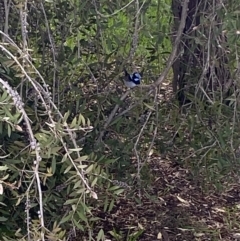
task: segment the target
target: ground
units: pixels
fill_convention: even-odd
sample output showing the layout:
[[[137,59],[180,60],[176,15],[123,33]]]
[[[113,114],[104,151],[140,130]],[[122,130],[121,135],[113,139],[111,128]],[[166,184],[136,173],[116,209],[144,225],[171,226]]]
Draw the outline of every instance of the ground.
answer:
[[[139,187],[136,184],[131,186],[122,193],[110,212],[103,212],[103,210],[95,210],[94,215],[102,219],[95,228],[94,232],[98,233],[100,229],[104,230],[105,237],[105,241],[156,241],[160,240],[165,241],[203,241],[207,240],[214,241],[229,241],[240,240],[240,190],[239,179],[237,175],[232,173],[221,179],[220,189],[214,184],[207,181],[204,177],[200,175],[196,178],[192,172],[186,167],[177,161],[180,151],[176,149],[171,151],[172,156],[164,155],[153,155],[149,161],[146,172],[148,181]],[[132,165],[136,164],[133,158]],[[81,237],[75,240],[83,240]]]
[[[222,240],[226,241],[235,240],[240,240],[240,221],[239,210],[240,206],[239,193],[239,185],[230,185],[225,192],[218,193],[208,191],[208,194],[203,191],[196,182],[191,179],[189,171],[167,160],[160,160],[154,157],[151,162],[154,178],[152,189],[150,187],[140,191],[140,197],[137,190],[134,194],[130,191],[117,202],[113,209],[109,214],[105,213],[99,213],[99,217],[102,217],[105,221],[101,223],[103,230],[108,231],[115,237],[109,236],[109,240],[128,240],[151,241],[159,240],[168,241],[200,241],[209,240],[213,241]],[[137,239],[136,236],[141,233],[140,230],[144,231]]]

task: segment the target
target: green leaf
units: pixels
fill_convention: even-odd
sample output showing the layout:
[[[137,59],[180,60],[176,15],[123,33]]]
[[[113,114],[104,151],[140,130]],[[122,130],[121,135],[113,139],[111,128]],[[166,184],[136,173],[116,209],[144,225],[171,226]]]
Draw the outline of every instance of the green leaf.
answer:
[[[8,218],[4,217],[1,216],[0,218],[0,222],[4,222],[8,220]]]
[[[104,212],[106,212],[109,204],[108,201],[108,197],[106,197],[104,203]]]
[[[101,230],[99,231],[97,237],[97,241],[104,240],[105,240],[105,237],[103,229],[99,229]]]
[[[12,134],[11,127],[8,123],[7,128],[8,126],[8,137],[11,137],[11,132]]]
[[[65,113],[63,119],[62,123],[63,122],[64,124],[67,120],[70,114],[69,110],[68,112]]]
[[[149,105],[146,103],[143,104],[149,109],[153,111],[155,111],[154,107]]]
[[[142,234],[144,231],[144,229],[140,229],[142,230],[139,230],[135,232],[134,233],[129,235],[130,238],[131,236],[131,240],[138,240],[138,239]]]
[[[87,165],[79,165],[77,166],[79,169],[83,169],[89,166]]]
[[[78,194],[85,193],[86,192],[86,188],[81,188],[79,189],[78,189],[76,193]]]
[[[72,167],[72,165],[68,166],[66,170],[65,169],[64,174],[68,173]]]
[[[72,128],[76,127],[77,119],[76,117],[75,117],[72,122],[70,126],[70,128]]]
[[[60,225],[64,223],[65,223],[71,219],[72,215],[72,213],[69,214],[61,219],[60,223],[58,224]]]
[[[79,163],[80,163],[86,160],[87,160],[88,156],[86,155],[84,156],[78,157],[78,158],[73,161]]]
[[[58,147],[55,147],[51,148],[51,153],[57,155],[57,152],[62,149],[62,146]]]
[[[68,154],[67,153],[65,154],[64,155],[62,159],[61,162],[65,162],[68,158]]]
[[[85,119],[81,113],[80,115],[79,113],[78,124],[83,126],[84,128],[86,124],[86,123]]]
[[[73,199],[70,199],[65,202],[64,205],[73,204],[77,203],[79,199],[77,198]]]
[[[0,171],[4,171],[9,169],[5,164],[4,166],[0,166]]]
[[[80,180],[78,181],[74,184],[73,190],[74,189],[75,189],[81,186],[82,185],[82,181]]]
[[[109,191],[113,191],[114,190],[119,189],[119,186],[113,186],[109,188]]]
[[[95,177],[91,184],[91,187],[94,187],[97,182],[98,178],[99,177]]]
[[[88,223],[87,216],[86,218],[85,214],[79,211],[77,211],[77,213],[80,219],[84,221],[86,223]]]
[[[53,175],[55,173],[56,169],[56,160],[55,156],[53,156],[52,161],[51,167]]]
[[[92,172],[94,165],[92,163],[85,171],[86,174],[90,173],[91,172]]]
[[[91,123],[88,117],[87,120],[87,126],[90,127],[91,125]]]
[[[69,149],[69,151],[76,152],[78,152],[82,150],[82,148],[72,148],[74,149]]]
[[[114,194],[118,195],[122,193],[123,191],[124,193],[124,189],[119,189],[115,191],[114,190]]]
[[[5,100],[8,96],[8,95],[7,91],[4,91],[0,99],[0,102],[4,102]]]
[[[78,229],[84,232],[84,227],[78,223],[80,222],[74,219],[73,220],[74,223]]]
[[[114,206],[114,199],[112,199],[110,203],[108,208],[108,212],[111,212]]]

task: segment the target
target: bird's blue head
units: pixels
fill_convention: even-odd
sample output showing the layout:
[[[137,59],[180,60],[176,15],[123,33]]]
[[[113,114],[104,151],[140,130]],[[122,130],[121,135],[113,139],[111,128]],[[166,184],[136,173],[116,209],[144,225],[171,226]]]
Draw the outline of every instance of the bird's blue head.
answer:
[[[141,81],[141,77],[142,78],[140,74],[137,72],[132,73],[134,74],[130,74],[125,70],[124,69],[125,73],[125,81],[124,81],[126,86],[130,88],[132,88],[138,85],[140,85]]]
[[[132,81],[137,85],[139,85],[141,81],[141,75],[137,72],[136,72],[132,74],[131,77]]]

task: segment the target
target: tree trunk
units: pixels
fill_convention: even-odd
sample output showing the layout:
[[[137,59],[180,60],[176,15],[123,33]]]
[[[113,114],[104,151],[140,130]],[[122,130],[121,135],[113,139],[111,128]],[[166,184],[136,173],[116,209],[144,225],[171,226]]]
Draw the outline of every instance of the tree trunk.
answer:
[[[207,0],[189,0],[188,9],[188,13],[182,38],[182,42],[178,50],[178,56],[173,66],[173,80],[172,82],[174,94],[175,92],[181,105],[189,101],[186,95],[203,100],[207,98],[209,102],[216,100],[216,91],[221,93],[217,98],[223,97],[223,93],[227,93],[232,83],[230,76],[230,72],[228,68],[227,45],[227,40],[222,30],[222,24],[217,13],[220,5],[209,4]],[[173,28],[175,33],[177,30],[180,22],[182,9],[180,0],[172,0],[172,10],[174,18],[174,24]]]

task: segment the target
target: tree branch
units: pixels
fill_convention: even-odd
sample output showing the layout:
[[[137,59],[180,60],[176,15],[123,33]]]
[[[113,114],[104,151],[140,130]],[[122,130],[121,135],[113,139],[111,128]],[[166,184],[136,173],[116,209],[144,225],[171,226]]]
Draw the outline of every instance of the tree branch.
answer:
[[[160,85],[166,77],[175,60],[177,53],[178,48],[181,41],[181,39],[185,25],[187,14],[188,8],[188,4],[189,0],[185,0],[182,5],[181,19],[177,34],[172,52],[169,57],[167,62],[166,67],[162,74],[159,77],[154,83],[154,87],[156,87]]]

